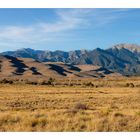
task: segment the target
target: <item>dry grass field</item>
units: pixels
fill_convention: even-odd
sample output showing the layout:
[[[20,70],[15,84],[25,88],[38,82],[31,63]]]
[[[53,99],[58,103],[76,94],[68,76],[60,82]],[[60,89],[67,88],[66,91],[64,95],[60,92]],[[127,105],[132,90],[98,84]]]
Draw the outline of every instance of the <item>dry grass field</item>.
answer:
[[[71,86],[65,85],[58,85],[54,86],[40,85],[18,84],[0,84],[0,131],[64,131],[87,131],[85,132],[94,131],[133,131],[140,131],[140,83],[139,78],[125,78],[127,79],[115,80],[90,80],[94,85],[91,84]]]

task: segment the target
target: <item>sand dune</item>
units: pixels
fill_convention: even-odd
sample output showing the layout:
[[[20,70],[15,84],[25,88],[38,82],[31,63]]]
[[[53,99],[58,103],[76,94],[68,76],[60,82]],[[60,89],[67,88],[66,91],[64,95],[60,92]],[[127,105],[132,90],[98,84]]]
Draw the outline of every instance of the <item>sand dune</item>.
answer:
[[[38,78],[53,77],[57,78],[66,77],[83,77],[81,78],[88,77],[99,78],[111,76],[121,76],[120,74],[116,73],[113,72],[107,69],[103,68],[99,66],[89,65],[73,65],[56,62],[49,62],[45,63],[29,58],[18,58],[10,56],[0,56],[0,76],[3,77],[7,77],[26,78]]]

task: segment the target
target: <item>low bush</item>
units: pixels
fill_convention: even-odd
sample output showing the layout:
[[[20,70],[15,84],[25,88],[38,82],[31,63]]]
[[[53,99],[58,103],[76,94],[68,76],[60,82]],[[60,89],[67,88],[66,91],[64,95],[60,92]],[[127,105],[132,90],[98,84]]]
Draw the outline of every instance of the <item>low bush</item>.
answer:
[[[54,85],[54,83],[55,79],[51,77],[50,77],[47,83],[47,85]]]
[[[13,81],[11,80],[4,79],[0,81],[0,83],[5,84],[13,84]]]
[[[85,104],[81,103],[77,103],[76,105],[75,103],[74,109],[81,110],[86,110],[87,108],[87,106]]]
[[[132,83],[126,83],[126,87],[134,87],[136,86]]]
[[[94,87],[94,84],[92,82],[91,82],[84,83],[85,86]]]

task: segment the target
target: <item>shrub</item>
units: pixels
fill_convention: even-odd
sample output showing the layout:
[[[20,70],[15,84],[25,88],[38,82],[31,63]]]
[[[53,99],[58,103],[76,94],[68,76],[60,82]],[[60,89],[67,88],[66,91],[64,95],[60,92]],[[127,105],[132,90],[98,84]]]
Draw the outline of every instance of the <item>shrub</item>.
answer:
[[[11,80],[3,79],[1,82],[1,83],[6,84],[13,84],[13,81]]]
[[[29,80],[25,81],[25,84],[37,85],[38,83],[34,81],[27,81]]]
[[[32,85],[37,85],[39,83],[35,82],[31,82]]]
[[[77,103],[74,107],[74,109],[82,110],[86,110],[87,108],[87,106],[86,105],[81,103]]]
[[[47,85],[54,85],[54,83],[55,79],[50,77],[47,83]]]
[[[69,86],[73,86],[73,83],[70,83]]]
[[[115,115],[113,116],[117,117],[121,117],[125,116],[121,113],[117,112],[113,114]]]
[[[89,83],[84,83],[85,87],[86,86],[94,87],[94,84],[91,82],[87,82]]]
[[[39,84],[42,85],[47,85],[47,82],[45,81],[43,81]]]
[[[134,87],[134,84],[132,83],[126,83],[126,87]]]
[[[41,82],[40,81],[40,85],[53,85],[54,87],[54,83],[55,79],[50,77],[47,82],[46,80],[45,82],[45,80]]]

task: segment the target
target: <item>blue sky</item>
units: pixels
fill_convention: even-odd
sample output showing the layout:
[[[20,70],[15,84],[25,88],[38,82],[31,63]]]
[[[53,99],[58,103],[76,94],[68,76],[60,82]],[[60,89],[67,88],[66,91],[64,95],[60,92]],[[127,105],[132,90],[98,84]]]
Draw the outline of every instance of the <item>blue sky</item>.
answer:
[[[129,43],[140,44],[140,9],[0,9],[0,52],[10,50],[14,50],[22,48],[29,48],[45,50],[64,50],[66,51],[78,49],[88,49],[90,50],[99,47],[104,49],[116,44],[123,43]]]

